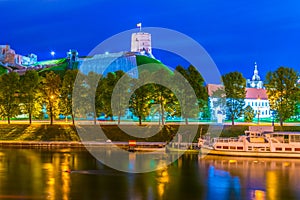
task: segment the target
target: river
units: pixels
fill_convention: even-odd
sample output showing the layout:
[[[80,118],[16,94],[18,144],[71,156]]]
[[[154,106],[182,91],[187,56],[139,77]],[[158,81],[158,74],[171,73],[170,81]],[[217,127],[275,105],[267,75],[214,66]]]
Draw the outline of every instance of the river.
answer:
[[[196,154],[186,154],[164,169],[152,172],[140,174],[131,174],[117,171],[103,165],[91,156],[89,152],[83,149],[69,149],[65,148],[57,149],[22,149],[0,148],[0,199],[38,199],[61,200],[76,199],[80,200],[113,199],[121,200],[126,199],[168,199],[172,200],[181,199],[191,200],[198,199],[217,199],[221,200],[242,199],[255,199],[259,200],[268,199],[272,200],[295,199],[300,199],[300,160],[246,158],[207,156],[202,158]]]

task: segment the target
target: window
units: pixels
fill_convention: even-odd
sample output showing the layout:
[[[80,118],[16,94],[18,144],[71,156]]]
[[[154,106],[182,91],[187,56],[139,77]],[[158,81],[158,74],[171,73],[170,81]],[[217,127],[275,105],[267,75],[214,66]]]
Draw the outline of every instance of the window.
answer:
[[[257,106],[257,102],[255,102],[255,106]]]
[[[250,102],[248,102],[249,107],[250,106]]]
[[[252,106],[254,106],[254,103],[252,101]]]

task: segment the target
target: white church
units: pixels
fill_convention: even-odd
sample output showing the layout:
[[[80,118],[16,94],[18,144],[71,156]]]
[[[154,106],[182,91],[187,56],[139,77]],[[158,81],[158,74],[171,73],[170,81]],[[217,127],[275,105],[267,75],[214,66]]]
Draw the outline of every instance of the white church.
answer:
[[[258,67],[256,62],[255,61],[254,68],[254,72],[252,78],[253,79],[247,79],[246,82],[246,88],[245,107],[249,105],[250,106],[252,107],[255,113],[255,118],[258,119],[265,118],[269,118],[272,116],[272,112],[270,109],[269,101],[268,99],[267,92],[263,85],[263,82],[260,77],[258,73]],[[214,96],[214,92],[215,92],[219,89],[223,90],[221,89],[225,88],[221,85],[212,84],[208,84],[207,87],[208,93],[210,100],[210,106],[212,109],[212,118],[217,120],[217,116],[221,114],[223,115],[223,120],[225,117],[225,111],[224,106],[226,105],[220,105],[220,103],[216,103],[219,101],[219,98]]]

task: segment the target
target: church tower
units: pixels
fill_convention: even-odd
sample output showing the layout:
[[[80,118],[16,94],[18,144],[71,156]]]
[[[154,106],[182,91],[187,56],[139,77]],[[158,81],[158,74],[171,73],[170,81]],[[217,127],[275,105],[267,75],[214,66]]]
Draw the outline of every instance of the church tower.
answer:
[[[259,89],[263,88],[263,81],[261,81],[261,79],[258,73],[258,67],[256,61],[254,64],[254,72],[251,80],[249,79],[247,79],[247,87],[250,88],[255,88]]]

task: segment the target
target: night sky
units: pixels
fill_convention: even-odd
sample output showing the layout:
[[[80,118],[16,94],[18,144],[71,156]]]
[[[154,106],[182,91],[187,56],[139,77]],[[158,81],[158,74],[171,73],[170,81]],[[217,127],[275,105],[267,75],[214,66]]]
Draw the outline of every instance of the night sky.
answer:
[[[181,32],[191,37],[201,44],[214,60],[222,74],[234,71],[241,71],[246,78],[252,77],[255,60],[258,64],[260,74],[263,79],[267,71],[274,70],[280,66],[288,66],[300,71],[300,1],[276,1],[264,1],[258,0],[246,1],[202,0],[197,1],[155,0],[148,1],[94,0],[0,0],[1,20],[0,44],[9,44],[18,53],[24,55],[31,53],[37,54],[39,60],[51,59],[50,51],[56,51],[56,57],[64,57],[69,49],[77,49],[81,56],[86,55],[97,45],[109,37],[120,32],[135,28],[137,23],[142,22],[143,27],[163,27]],[[179,64],[186,65],[181,59],[169,58],[163,53],[158,52],[155,56],[163,62],[173,67]],[[128,41],[128,50],[130,47],[130,41]]]

